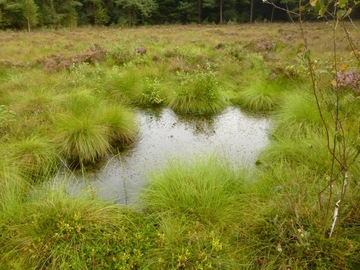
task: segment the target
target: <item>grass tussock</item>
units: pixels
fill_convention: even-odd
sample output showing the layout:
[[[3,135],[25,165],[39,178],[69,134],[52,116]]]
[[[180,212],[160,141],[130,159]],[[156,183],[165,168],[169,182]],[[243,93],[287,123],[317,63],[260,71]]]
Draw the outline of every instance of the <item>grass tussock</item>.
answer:
[[[262,151],[258,162],[266,164],[271,164],[285,161],[295,167],[300,165],[303,166],[307,166],[315,171],[322,173],[329,172],[330,168],[330,162],[331,158],[327,148],[326,139],[324,136],[320,136],[314,133],[312,137],[295,140],[292,138],[287,137],[278,139],[272,142],[266,149]]]
[[[124,106],[120,105],[111,105],[102,108],[97,112],[97,116],[100,123],[107,127],[108,135],[110,144],[117,144],[123,146],[127,145],[134,141],[137,134],[138,126],[137,128],[136,116],[134,112],[130,109]]]
[[[58,170],[59,162],[60,160],[57,152],[52,142],[45,137],[33,134],[32,136],[26,137],[15,141],[11,141],[8,146],[8,150],[11,158],[19,169],[22,174],[26,177],[33,180],[40,179],[44,177],[48,177],[52,174]]]
[[[233,215],[233,209],[238,206],[238,202],[242,192],[243,180],[220,161],[214,158],[206,160],[197,160],[193,163],[179,162],[170,162],[169,166],[163,171],[153,176],[145,190],[143,198],[147,211],[160,215],[164,214],[171,215],[178,217],[185,216],[194,218],[205,224],[210,224],[218,226],[225,226],[234,222],[237,217]]]
[[[224,109],[227,104],[224,96],[221,92],[219,88],[215,73],[212,71],[210,65],[206,71],[197,71],[193,74],[189,73],[179,72],[178,75],[179,84],[176,89],[173,96],[170,101],[169,106],[176,112],[180,114],[205,115],[212,115],[218,113]]]
[[[295,138],[300,136],[311,136],[315,133],[323,134],[324,129],[324,125],[320,116],[314,97],[309,93],[301,91],[303,92],[294,92],[285,96],[282,100],[279,109],[275,113],[275,124],[273,134],[276,136],[283,136]],[[326,111],[323,111],[325,121],[329,121],[330,118]],[[283,129],[285,125],[287,129]]]
[[[71,162],[80,163],[93,163],[100,158],[104,157],[110,151],[111,147],[109,141],[109,128],[101,124],[91,115],[83,115],[79,117],[75,115],[58,115],[54,128],[54,139],[56,146],[64,157]]]
[[[287,89],[286,85],[282,82],[273,81],[265,80],[266,81],[260,80],[253,83],[244,90],[240,92],[236,102],[242,109],[257,112],[265,112],[274,111],[279,105],[281,100],[284,93]]]

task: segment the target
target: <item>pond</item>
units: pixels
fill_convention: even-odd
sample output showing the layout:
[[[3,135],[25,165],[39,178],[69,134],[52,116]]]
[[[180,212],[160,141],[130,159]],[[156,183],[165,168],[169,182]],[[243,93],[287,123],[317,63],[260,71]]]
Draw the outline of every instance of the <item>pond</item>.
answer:
[[[88,174],[86,178],[98,192],[100,197],[121,204],[128,204],[132,202],[139,191],[144,185],[153,172],[164,167],[170,158],[191,160],[192,158],[213,155],[227,160],[235,167],[253,165],[259,153],[269,142],[268,136],[270,127],[270,120],[266,117],[253,116],[245,114],[238,107],[229,107],[222,113],[213,117],[185,117],[177,116],[171,109],[167,108],[155,111],[139,111],[137,115],[140,126],[138,139],[134,146],[116,155],[108,157],[100,168]],[[80,189],[84,181],[79,181],[71,189]]]

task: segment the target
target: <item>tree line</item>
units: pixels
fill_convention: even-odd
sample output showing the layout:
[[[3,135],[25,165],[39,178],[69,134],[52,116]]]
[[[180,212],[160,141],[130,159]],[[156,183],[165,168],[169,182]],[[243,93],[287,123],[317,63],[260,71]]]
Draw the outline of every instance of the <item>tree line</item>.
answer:
[[[200,23],[228,23],[262,21],[281,21],[288,20],[287,14],[282,11],[276,10],[270,5],[263,4],[261,0],[0,0],[0,29],[20,29],[27,28],[29,32],[33,27],[74,27],[84,25],[129,25],[127,26],[150,24],[177,24]],[[295,9],[299,6],[297,0],[274,0],[277,6],[281,6],[291,9]],[[317,18],[312,13],[309,4],[309,9],[304,5],[306,16]]]

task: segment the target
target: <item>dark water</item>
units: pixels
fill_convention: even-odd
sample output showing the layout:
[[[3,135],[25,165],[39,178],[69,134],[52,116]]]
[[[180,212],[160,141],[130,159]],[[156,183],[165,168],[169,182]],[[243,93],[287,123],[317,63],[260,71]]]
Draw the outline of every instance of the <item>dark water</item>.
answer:
[[[270,126],[269,118],[249,116],[234,107],[229,107],[220,115],[210,118],[188,117],[179,117],[171,110],[166,108],[155,112],[138,112],[138,119],[140,127],[138,142],[132,148],[108,158],[99,170],[87,175],[89,182],[98,190],[99,196],[123,204],[131,203],[134,197],[149,178],[152,172],[159,170],[165,166],[169,158],[184,159],[188,160],[197,157],[213,155],[225,159],[235,166],[252,166],[259,153],[269,142],[268,133]],[[81,188],[82,184],[78,184],[77,188]]]

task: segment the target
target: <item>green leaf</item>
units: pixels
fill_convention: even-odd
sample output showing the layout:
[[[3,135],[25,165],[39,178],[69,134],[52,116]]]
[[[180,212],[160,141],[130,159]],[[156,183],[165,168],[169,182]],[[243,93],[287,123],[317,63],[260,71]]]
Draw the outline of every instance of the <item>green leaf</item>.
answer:
[[[325,6],[321,7],[318,13],[320,18],[323,17],[326,12],[327,12],[328,6]]]
[[[343,18],[344,18],[348,17],[351,13],[352,12],[352,8],[349,8],[345,14],[344,14]]]
[[[304,54],[304,58],[309,58],[310,56],[310,50],[306,49],[308,50],[305,50]]]
[[[348,2],[348,0],[339,0],[338,3],[339,7],[341,8],[345,8],[347,6]]]
[[[316,4],[318,0],[310,0],[310,5],[314,7]]]
[[[298,54],[302,52],[303,50],[304,44],[303,43],[299,43],[296,48],[296,53]]]
[[[337,18],[339,19],[343,18],[346,13],[346,11],[344,10],[338,10],[336,14]]]

